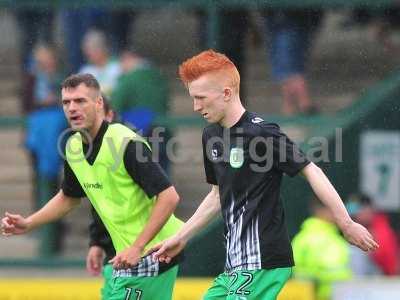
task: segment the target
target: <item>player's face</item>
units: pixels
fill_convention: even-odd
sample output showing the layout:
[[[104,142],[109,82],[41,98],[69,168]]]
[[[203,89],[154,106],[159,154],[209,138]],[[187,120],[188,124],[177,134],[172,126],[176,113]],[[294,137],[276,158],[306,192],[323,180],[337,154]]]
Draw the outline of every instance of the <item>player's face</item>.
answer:
[[[226,106],[227,104],[223,85],[218,82],[218,78],[213,75],[206,74],[188,84],[188,90],[190,95],[193,99],[194,111],[202,115],[205,120],[211,123],[215,123],[219,122],[224,118]]]
[[[95,125],[98,120],[97,119],[102,117],[102,100],[98,92],[82,83],[75,88],[66,88],[62,89],[62,103],[65,115],[72,129],[77,131],[82,130],[86,130],[90,131]]]

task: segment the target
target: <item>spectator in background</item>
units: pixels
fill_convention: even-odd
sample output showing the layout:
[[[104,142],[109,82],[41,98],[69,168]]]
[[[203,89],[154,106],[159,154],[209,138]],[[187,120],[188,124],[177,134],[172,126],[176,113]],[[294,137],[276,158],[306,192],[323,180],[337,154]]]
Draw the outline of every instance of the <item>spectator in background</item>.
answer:
[[[33,176],[34,197],[35,201],[34,209],[37,210],[46,203],[42,202],[48,199],[48,194],[52,194],[57,190],[59,183],[59,176],[62,164],[62,160],[57,148],[58,139],[63,130],[67,128],[67,123],[59,102],[60,96],[59,92],[63,74],[60,69],[55,51],[52,46],[42,44],[35,47],[33,65],[31,73],[33,79],[32,110],[27,116],[26,127],[26,139],[25,144],[31,156],[31,160]],[[49,246],[55,251],[59,250],[62,236],[59,232],[61,225],[59,222],[56,226],[56,244]]]
[[[48,44],[53,42],[53,31],[54,11],[51,9],[35,8],[31,9],[27,8],[19,8],[15,10],[15,14],[19,29],[20,39],[19,48],[21,52],[21,59],[23,70],[28,71],[31,69],[33,60],[33,50],[34,46],[40,43],[44,43]]]
[[[334,222],[334,218],[330,210],[319,201],[313,200],[311,207],[312,212],[312,216],[305,220],[301,226],[300,232],[295,236],[292,242],[295,265],[293,270],[295,278],[300,278],[309,279],[315,282],[317,298],[319,300],[325,300],[330,299],[331,293],[331,286],[333,282],[341,280],[347,280],[351,278],[352,274],[350,267],[350,254],[349,245],[346,240],[342,237]]]
[[[92,29],[98,30],[104,32],[111,44],[112,54],[117,55],[128,43],[131,23],[134,22],[135,13],[131,8],[115,9],[110,10],[105,8],[83,7],[85,8],[62,9],[61,13],[65,38],[65,42],[67,50],[67,60],[69,64],[69,73],[77,73],[85,61],[84,55],[81,48],[82,41],[86,33]]]
[[[280,84],[283,101],[282,112],[287,115],[291,115],[298,112],[308,114],[312,114],[317,112],[316,106],[312,103],[306,78],[306,68],[310,50],[317,30],[321,23],[323,15],[322,10],[314,9],[278,10],[276,9],[266,10],[265,18],[267,38],[269,38],[269,56],[271,64],[272,74],[272,78]]]
[[[168,113],[170,99],[168,83],[167,79],[162,75],[159,69],[132,49],[126,49],[121,53],[120,60],[122,74],[119,78],[116,86],[113,91],[111,105],[120,116],[123,122],[134,126],[137,130],[141,131],[144,137],[149,137],[153,135],[153,130],[157,127],[161,128],[160,136],[164,140],[158,145],[152,144],[152,139],[149,140],[154,154],[166,172],[169,168],[169,164],[166,152],[166,143],[170,135],[168,131],[157,123],[157,119],[164,116]]]
[[[105,95],[110,96],[117,82],[117,80],[121,73],[120,65],[117,60],[113,59],[110,54],[105,34],[103,32],[95,30],[89,30],[85,35],[82,44],[82,48],[88,63],[81,68],[80,73],[88,73],[94,75],[102,87],[102,91]]]
[[[35,79],[35,83],[33,91],[34,108],[38,109],[48,107],[56,107],[60,108],[59,97],[60,96],[58,91],[60,83],[62,82],[63,74],[59,64],[55,48],[52,45],[40,44],[34,48],[34,60],[31,72]]]
[[[79,70],[85,62],[85,58],[81,47],[84,36],[90,29],[105,30],[108,25],[108,14],[106,9],[102,8],[84,7],[86,8],[66,8],[61,10],[61,17],[63,24],[63,31],[65,38],[65,43],[67,51],[66,53],[67,57],[69,73],[77,73]]]
[[[353,208],[348,211],[353,215],[355,220],[366,227],[370,231],[374,238],[380,245],[378,249],[373,252],[369,253],[371,259],[383,275],[393,276],[399,274],[399,246],[395,231],[391,227],[388,217],[382,212],[376,210],[373,206],[371,198],[366,195],[354,195],[350,197],[347,203],[347,207]]]
[[[26,147],[31,153],[34,178],[45,178],[52,186],[52,190],[57,189],[58,177],[61,168],[62,160],[57,150],[57,142],[59,135],[67,126],[65,118],[59,102],[59,87],[63,77],[62,71],[60,71],[55,51],[51,46],[42,44],[35,47],[34,52],[34,59],[31,74],[34,79],[32,98],[33,99],[32,110],[27,116],[26,139]],[[37,181],[33,186],[38,186]]]
[[[34,101],[33,96],[33,91],[34,79],[32,76],[32,71],[34,59],[33,56],[33,50],[34,46],[40,43],[49,44],[53,42],[53,31],[54,11],[49,9],[43,9],[17,8],[14,12],[19,31],[19,42],[22,83],[20,92],[21,102],[21,109],[24,114],[28,114],[34,109],[33,106]]]

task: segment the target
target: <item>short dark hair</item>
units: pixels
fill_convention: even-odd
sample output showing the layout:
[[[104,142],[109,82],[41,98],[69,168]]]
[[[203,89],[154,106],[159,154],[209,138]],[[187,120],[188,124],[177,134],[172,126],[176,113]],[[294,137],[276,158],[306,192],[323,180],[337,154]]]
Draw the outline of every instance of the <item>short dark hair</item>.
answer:
[[[103,103],[104,113],[107,114],[108,114],[108,113],[111,109],[110,103],[108,97],[103,93],[102,92]]]
[[[88,73],[84,74],[73,74],[67,77],[63,82],[61,86],[62,89],[69,88],[75,88],[81,84],[85,84],[87,87],[92,88],[98,91],[100,91],[100,87],[99,83],[95,77],[91,74]]]

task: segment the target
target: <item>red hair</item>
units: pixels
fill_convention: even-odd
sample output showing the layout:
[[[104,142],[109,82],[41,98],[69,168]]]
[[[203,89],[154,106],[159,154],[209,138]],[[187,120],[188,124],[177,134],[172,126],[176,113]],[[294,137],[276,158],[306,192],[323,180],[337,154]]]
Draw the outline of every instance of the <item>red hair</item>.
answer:
[[[225,55],[217,52],[211,49],[204,51],[197,55],[184,61],[179,67],[179,74],[180,78],[185,85],[197,79],[205,74],[212,73],[223,73],[223,75],[229,79],[232,88],[234,88],[236,92],[239,92],[240,78],[239,72],[233,62]]]

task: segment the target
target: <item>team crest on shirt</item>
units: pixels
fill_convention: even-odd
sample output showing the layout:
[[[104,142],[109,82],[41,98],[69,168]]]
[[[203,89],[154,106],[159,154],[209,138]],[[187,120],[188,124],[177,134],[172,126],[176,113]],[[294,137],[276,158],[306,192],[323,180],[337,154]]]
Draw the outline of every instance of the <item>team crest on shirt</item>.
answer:
[[[232,148],[230,152],[230,164],[232,168],[239,168],[243,165],[244,159],[244,150],[240,148]]]

